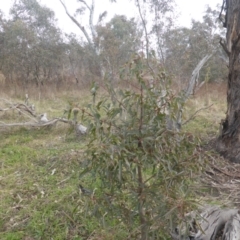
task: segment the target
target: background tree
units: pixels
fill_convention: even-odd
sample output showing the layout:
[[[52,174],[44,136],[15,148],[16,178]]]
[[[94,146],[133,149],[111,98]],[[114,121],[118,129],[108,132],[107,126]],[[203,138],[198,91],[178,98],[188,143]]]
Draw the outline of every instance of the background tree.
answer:
[[[96,35],[96,30],[95,26],[93,22],[93,18],[95,11],[95,1],[93,0],[89,4],[88,2],[83,0],[79,0],[80,7],[76,10],[74,15],[73,15],[68,11],[67,7],[62,0],[59,0],[63,6],[66,12],[66,13],[73,22],[80,30],[85,38],[86,41],[85,46],[87,50],[88,48],[88,55],[87,55],[89,62],[89,69],[92,74],[96,77],[100,77],[102,76],[102,72],[101,65],[99,61],[99,51],[98,47],[95,43]],[[88,12],[89,22],[89,26],[85,26],[81,21],[77,19],[77,16],[86,14],[86,10]],[[105,17],[107,13],[103,11],[98,18],[98,22],[101,22],[104,17]]]
[[[172,17],[168,14],[173,11],[173,5],[174,1],[164,0],[155,0],[147,1],[138,0],[134,1],[137,8],[138,8],[140,19],[141,24],[138,25],[139,31],[143,30],[145,37],[141,39],[141,36],[135,40],[143,42],[141,50],[145,49],[147,58],[152,49],[157,52],[162,59],[164,58],[163,41],[162,34],[168,29],[172,22]],[[101,66],[105,65],[107,60],[108,59],[104,58],[105,63],[102,65],[101,63],[101,59],[99,59],[100,50],[99,39],[97,35],[97,25],[99,30],[99,25],[101,25],[104,18],[106,17],[107,13],[106,11],[99,15],[98,22],[94,24],[93,18],[95,11],[95,0],[90,1],[78,0],[80,7],[76,10],[75,15],[71,14],[62,0],[59,0],[63,6],[67,14],[74,24],[76,24],[82,33],[86,41],[86,44],[89,48],[89,52],[90,64],[89,62],[90,71],[96,76],[102,76],[104,71]],[[85,14],[88,12],[88,16],[89,22],[88,26],[76,17]],[[150,39],[155,39],[151,42]],[[154,16],[152,19],[150,16]],[[147,18],[149,19],[150,18],[149,22]],[[116,18],[115,23],[116,25]]]
[[[226,55],[220,46],[219,42],[224,33],[224,29],[218,25],[221,23],[217,20],[218,16],[218,12],[208,7],[203,18],[203,22],[193,20],[191,28],[176,28],[168,32],[164,35],[166,52],[166,69],[177,78],[177,83],[181,86],[186,83],[192,71],[197,64],[203,57],[209,53],[213,53],[213,55],[201,72],[199,81],[204,81],[207,74],[209,78],[209,81],[213,81],[221,79],[224,79],[227,73],[226,59]]]
[[[70,76],[73,75],[76,82],[78,84],[80,80],[80,78],[82,79],[85,74],[85,72],[84,70],[86,66],[86,63],[84,66],[84,49],[81,45],[81,44],[77,38],[76,35],[72,34],[66,37],[68,37],[67,52],[67,54],[70,66],[69,70],[69,74]]]
[[[124,16],[116,15],[108,22],[107,22],[105,26],[99,25],[97,27],[97,36],[95,42],[99,49],[101,61],[103,62],[104,71],[108,76],[106,77],[112,80],[116,79],[119,75],[119,68],[125,64],[126,62],[130,60],[131,56],[139,50],[141,46],[140,41],[141,33],[139,29],[137,29],[137,24],[133,18],[129,20]]]
[[[2,68],[4,73],[11,82],[16,81],[23,84],[26,87],[30,83],[34,83],[38,86],[42,85],[47,82],[52,82],[59,83],[62,79],[60,74],[65,52],[65,49],[61,35],[61,31],[55,26],[54,12],[47,8],[42,6],[35,0],[25,1],[27,0],[18,0],[11,9],[10,13],[11,18],[5,22],[1,22],[3,31],[3,42],[1,46],[2,56]]]

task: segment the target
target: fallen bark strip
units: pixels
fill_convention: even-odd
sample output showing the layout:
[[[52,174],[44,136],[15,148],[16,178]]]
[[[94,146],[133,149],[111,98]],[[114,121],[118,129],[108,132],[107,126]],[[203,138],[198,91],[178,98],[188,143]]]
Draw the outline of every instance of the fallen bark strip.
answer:
[[[181,227],[176,228],[175,232],[171,234],[173,240],[216,240],[220,239],[225,240],[240,240],[240,211],[237,209],[222,209],[218,206],[207,207],[203,208],[199,215],[197,212],[192,212],[186,215],[186,218],[190,219],[187,225],[188,227],[182,228]],[[186,219],[182,221],[186,223]]]
[[[224,174],[230,177],[234,177],[234,180],[236,178],[240,178],[240,174],[236,174],[229,172],[227,172],[217,167],[212,164],[211,163],[211,167],[218,171],[219,172]]]

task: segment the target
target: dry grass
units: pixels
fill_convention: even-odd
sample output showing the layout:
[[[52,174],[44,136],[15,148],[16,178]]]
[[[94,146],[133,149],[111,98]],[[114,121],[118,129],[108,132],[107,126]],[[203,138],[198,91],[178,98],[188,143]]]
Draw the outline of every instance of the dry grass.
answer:
[[[220,124],[222,119],[224,119],[226,115],[225,115],[227,107],[226,102],[226,83],[211,83],[213,84],[208,84],[207,89],[205,86],[199,91],[187,102],[186,107],[184,111],[184,119],[185,121],[192,117],[196,111],[201,110],[197,114],[192,121],[190,121],[185,127],[184,125],[184,130],[188,131],[199,136],[201,138],[210,138],[218,136]]]

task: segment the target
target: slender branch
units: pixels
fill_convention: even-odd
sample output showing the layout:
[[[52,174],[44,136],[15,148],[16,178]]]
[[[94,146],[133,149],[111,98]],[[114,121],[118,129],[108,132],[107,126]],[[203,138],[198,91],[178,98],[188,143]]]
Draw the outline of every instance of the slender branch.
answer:
[[[36,121],[36,116],[33,112],[27,105],[23,104],[17,104],[12,106],[11,106],[7,108],[0,108],[0,111],[3,111],[16,110],[22,114],[26,116],[35,121]],[[32,116],[30,116],[27,114],[26,113],[26,112],[30,114]],[[35,118],[30,117],[33,116]]]
[[[146,25],[141,9],[140,5],[139,0],[136,0],[139,13],[140,17],[141,18],[144,29],[145,34],[146,46],[146,53],[148,59],[149,51],[149,42],[147,29]]]
[[[170,118],[169,122],[169,126],[171,126],[170,128],[174,127],[175,128],[178,130],[180,129],[183,124],[181,123],[182,117],[182,113],[185,103],[192,94],[193,94],[197,84],[199,75],[199,72],[204,65],[212,55],[211,53],[211,55],[207,55],[201,60],[193,71],[192,74],[191,78],[186,89],[184,90],[183,91],[183,96],[182,94],[180,105],[178,111],[176,115],[176,121],[173,122]]]
[[[156,31],[155,29],[156,33],[157,41],[158,47],[157,45],[159,56],[160,54],[163,63],[165,66],[165,60],[163,51],[160,41],[161,35],[159,29],[158,20],[159,16],[156,4],[154,8],[155,14],[155,19]]]
[[[82,0],[78,0],[78,1],[83,3],[89,10],[90,12],[91,8],[86,2],[87,1]]]
[[[93,48],[93,44],[87,32],[84,27],[84,26],[81,25],[69,12],[66,6],[63,2],[62,0],[59,0],[64,8],[66,13],[71,20],[78,26],[85,36],[90,46]]]
[[[140,165],[139,164],[137,168],[138,170],[138,197],[139,211],[139,215],[141,227],[141,240],[147,240],[146,235],[147,235],[146,228],[146,221],[145,219],[143,207],[144,203],[143,189],[144,189],[143,185],[142,169]]]
[[[92,4],[90,12],[89,20],[89,24],[91,29],[93,39],[96,39],[96,36],[93,24],[93,18],[95,7],[95,2],[96,1],[92,0]]]
[[[12,102],[11,102],[8,100],[4,98],[0,98],[1,101],[4,101],[8,103],[9,104],[13,105]]]
[[[0,107],[0,111],[4,111],[2,112],[7,111],[12,109],[14,108],[11,107],[7,108],[3,108],[1,109]]]
[[[144,185],[145,184],[149,181],[154,177],[157,175],[155,174],[153,174],[153,175],[144,181]]]
[[[137,5],[139,13],[144,29],[146,44],[146,50],[147,64],[149,68],[155,77],[155,73],[152,67],[150,66],[149,61],[149,41],[147,29],[146,23],[143,16],[140,5],[139,0],[136,0]]]
[[[145,240],[147,239],[146,222],[145,216],[143,208],[144,202],[144,185],[142,173],[142,169],[141,162],[138,162],[137,168],[138,176],[138,204],[139,218],[141,226],[141,240]],[[139,133],[138,148],[142,148],[142,136],[143,118],[143,113],[144,115],[143,108],[143,87],[141,83],[140,103],[140,116],[139,129]]]
[[[64,182],[68,181],[71,177],[72,176],[70,176],[66,178],[57,183],[57,185],[59,185],[63,183]]]
[[[89,19],[89,25],[91,29],[92,36],[95,40],[96,36],[93,24],[93,18],[95,7],[95,0],[92,0],[92,3],[90,7],[86,2],[87,1],[81,0],[78,1],[81,2],[88,8],[90,14]]]
[[[199,72],[204,65],[210,58],[212,55],[212,54],[210,55],[206,55],[198,64],[194,70],[193,70],[191,79],[190,80],[186,90],[185,89],[185,93],[183,99],[184,102],[188,99],[190,95],[192,95],[194,91],[194,87],[195,87],[198,81],[199,73]]]
[[[141,137],[142,133],[143,119],[143,87],[141,83],[141,91],[140,95],[141,93],[140,98],[141,98],[140,101],[140,116],[139,131],[140,138],[139,140],[138,147],[141,148],[142,146],[142,142]]]
[[[78,225],[77,224],[73,219],[74,218],[71,218],[68,214],[63,211],[61,212],[71,221],[74,226]]]
[[[212,106],[214,105],[212,104],[208,106],[203,108],[198,109],[190,118],[183,123],[181,124],[184,125],[188,123],[188,122],[194,119],[197,114],[198,113],[203,110],[205,110],[211,107]]]

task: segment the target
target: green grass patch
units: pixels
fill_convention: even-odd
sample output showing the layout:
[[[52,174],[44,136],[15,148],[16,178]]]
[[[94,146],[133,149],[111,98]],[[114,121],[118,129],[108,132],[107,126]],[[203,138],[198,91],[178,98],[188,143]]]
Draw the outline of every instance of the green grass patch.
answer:
[[[0,215],[1,219],[0,224],[0,239],[84,239],[94,231],[98,224],[91,219],[87,220],[82,216],[84,197],[80,194],[78,186],[80,166],[83,159],[82,155],[84,144],[77,139],[65,142],[65,134],[66,130],[60,127],[52,130],[50,135],[48,130],[26,129],[22,128],[8,131],[0,136]]]
[[[98,204],[97,200],[89,196],[84,196],[79,190],[79,173],[84,170],[86,143],[87,137],[77,138],[68,126],[60,124],[51,129],[44,128],[40,129],[32,128],[12,128],[0,133],[0,239],[6,240],[59,239],[73,240],[94,239],[114,240],[126,239],[129,233],[123,219],[118,218],[118,213],[113,221],[106,215],[100,223],[95,217]],[[188,139],[196,137],[205,140],[218,134],[220,120],[224,118],[225,104],[221,101],[209,99],[208,104],[214,104],[213,106],[201,111],[183,127],[183,131],[190,135]],[[79,97],[69,97],[65,95],[64,100],[56,98],[50,101],[46,100],[36,103],[37,109],[44,109],[48,114],[49,118],[60,116],[68,101],[78,103]],[[207,106],[204,100],[198,99],[192,99],[188,102],[184,115],[184,120],[188,119],[199,109]],[[97,197],[102,197],[99,180],[89,174],[84,177],[81,183],[87,188],[94,190]],[[129,200],[127,193],[119,203],[119,207],[124,207]],[[83,106],[93,99],[89,96],[84,99]],[[12,120],[13,113],[7,115],[8,121]],[[185,151],[192,147],[190,143],[182,150]],[[150,177],[151,173],[146,170],[145,174]],[[131,239],[137,239],[134,232]],[[110,189],[106,189],[106,193],[110,193]],[[100,210],[99,214],[105,214]]]

